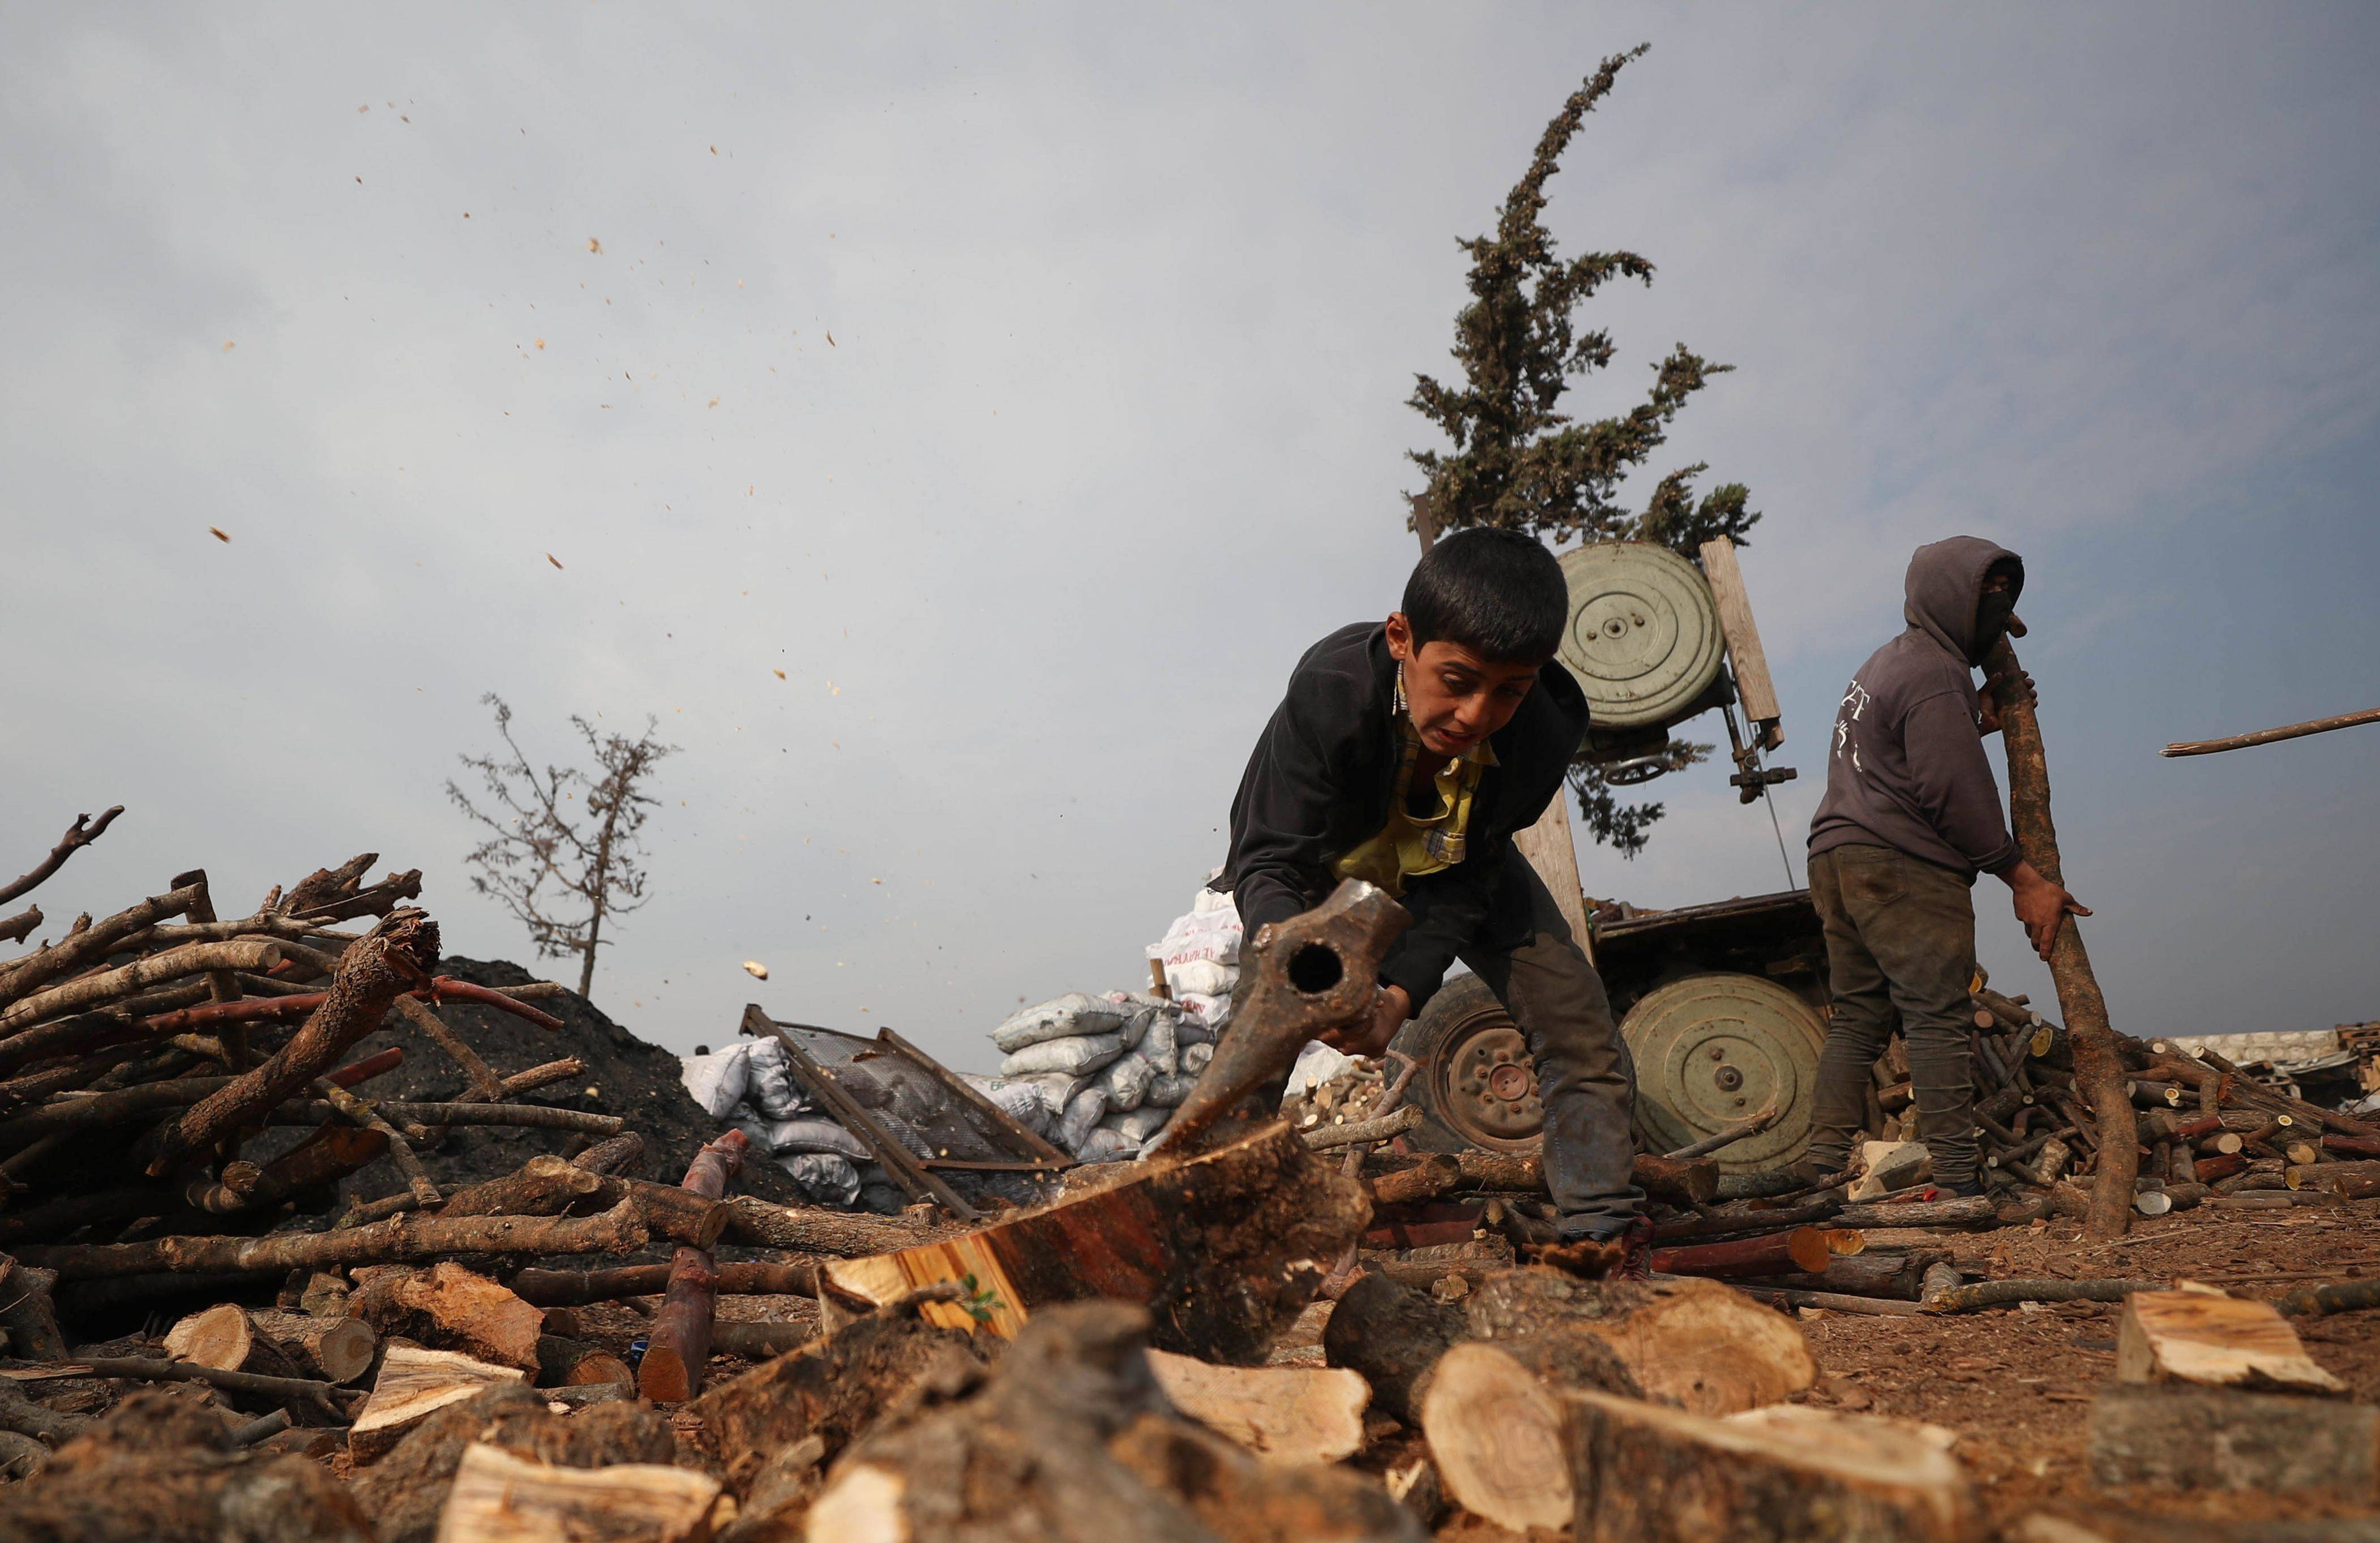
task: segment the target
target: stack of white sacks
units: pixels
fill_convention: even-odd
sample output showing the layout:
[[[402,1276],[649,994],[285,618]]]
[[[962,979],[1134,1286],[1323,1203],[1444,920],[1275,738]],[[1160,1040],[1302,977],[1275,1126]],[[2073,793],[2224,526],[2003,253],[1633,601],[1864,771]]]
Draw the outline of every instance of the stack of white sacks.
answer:
[[[990,1038],[1005,1058],[987,1091],[1054,1144],[1084,1162],[1133,1158],[1160,1132],[1210,1059],[1236,978],[1241,927],[1230,896],[1201,889],[1191,912],[1177,919],[1147,955],[1162,964],[1172,1001],[1137,992],[1069,993],[1019,1012],[992,1030]],[[1042,1105],[1038,1122],[1011,1100],[1028,1088]]]
[[[684,1058],[681,1077],[690,1096],[712,1117],[743,1129],[759,1149],[771,1155],[815,1203],[846,1209],[856,1201],[862,1184],[859,1165],[873,1160],[865,1142],[823,1112],[793,1075],[783,1043],[772,1038],[740,1042],[714,1053]],[[888,1131],[921,1155],[930,1155],[921,1137],[888,1120]]]

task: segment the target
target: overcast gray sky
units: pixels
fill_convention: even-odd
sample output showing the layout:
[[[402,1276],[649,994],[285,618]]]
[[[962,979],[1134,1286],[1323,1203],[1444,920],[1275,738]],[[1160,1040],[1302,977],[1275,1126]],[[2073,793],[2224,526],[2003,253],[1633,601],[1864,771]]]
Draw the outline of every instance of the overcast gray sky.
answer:
[[[1969,530],[2021,550],[2068,872],[2118,1025],[2138,1033],[2313,1027],[2375,1016],[2375,731],[2172,763],[2158,745],[2374,705],[2380,412],[2380,15],[2367,6],[626,7],[547,6],[11,7],[0,12],[0,513],[10,656],[0,868],[28,867],[79,808],[130,811],[38,896],[54,917],[118,906],[202,864],[228,906],[364,848],[419,868],[453,952],[529,959],[526,938],[465,881],[471,832],[441,794],[457,755],[493,744],[480,693],[506,696],[532,752],[565,757],[571,712],[674,741],[650,842],[654,896],[597,972],[597,1000],[644,1037],[678,1047],[731,1038],[739,1005],[851,1028],[887,1023],[967,1067],[991,1063],[981,1032],[1022,999],[1123,985],[1214,861],[1238,771],[1298,651],[1333,626],[1390,610],[1415,553],[1399,500],[1427,425],[1402,405],[1415,371],[1443,371],[1465,261],[1547,118],[1604,54],[1653,42],[1572,147],[1548,216],[1568,250],[1628,246],[1659,265],[1657,286],[1597,302],[1621,358],[1572,397],[1585,413],[1624,407],[1677,339],[1737,366],[1687,412],[1659,468],[1706,458],[1767,513],[1742,559],[1786,705],[1793,879],[1841,682],[1899,624],[1900,570],[1915,543]],[[1706,768],[1655,784],[1672,812],[1635,863],[1585,849],[1587,892],[1677,905],[1783,885],[1768,821]],[[1997,981],[2048,1000],[1998,885],[1982,885],[1983,949]]]

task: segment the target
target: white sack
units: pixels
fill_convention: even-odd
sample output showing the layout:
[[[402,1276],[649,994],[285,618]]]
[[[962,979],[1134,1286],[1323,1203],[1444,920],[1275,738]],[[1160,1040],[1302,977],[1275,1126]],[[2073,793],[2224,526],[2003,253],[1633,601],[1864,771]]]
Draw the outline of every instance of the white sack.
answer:
[[[1125,1160],[1136,1157],[1141,1143],[1134,1141],[1119,1131],[1102,1126],[1092,1128],[1075,1155],[1079,1163],[1093,1163]]]
[[[1147,1061],[1135,1055],[1127,1055],[1111,1063],[1101,1075],[1099,1087],[1106,1093],[1110,1113],[1132,1111],[1138,1108],[1145,1098],[1156,1073]]]
[[[1168,983],[1178,998],[1189,996],[1212,996],[1228,997],[1237,980],[1236,968],[1206,959],[1197,959],[1166,966]]]
[[[1143,1101],[1144,1108],[1172,1109],[1184,1102],[1198,1080],[1196,1074],[1185,1073],[1172,1075],[1160,1075],[1152,1078]]]
[[[861,1186],[857,1170],[852,1161],[835,1153],[816,1152],[777,1157],[774,1161],[792,1177],[802,1193],[811,1203],[834,1209],[848,1209],[856,1203]]]
[[[1110,1032],[1040,1040],[1007,1056],[999,1068],[1002,1077],[1015,1077],[1037,1073],[1062,1072],[1079,1075],[1099,1070],[1125,1053],[1120,1033]]]
[[[1102,1129],[1119,1134],[1129,1141],[1135,1151],[1162,1129],[1172,1117],[1172,1110],[1146,1107],[1124,1113],[1109,1115],[1101,1124]]]
[[[1202,1072],[1211,1061],[1214,1048],[1211,1043],[1200,1042],[1184,1046],[1181,1054],[1182,1073],[1194,1076]]]
[[[1084,1089],[1070,1101],[1060,1123],[1055,1143],[1070,1153],[1078,1156],[1081,1144],[1106,1112],[1106,1096],[1102,1089],[1095,1086]]]
[[[1111,1002],[1075,991],[1033,1006],[1011,1016],[991,1031],[991,1039],[1003,1053],[1012,1053],[1035,1044],[1073,1036],[1102,1033],[1119,1027],[1127,1014]]]
[[[681,1082],[691,1098],[714,1120],[725,1119],[731,1110],[746,1100],[749,1084],[748,1056],[754,1046],[743,1042],[710,1054],[682,1058]]]

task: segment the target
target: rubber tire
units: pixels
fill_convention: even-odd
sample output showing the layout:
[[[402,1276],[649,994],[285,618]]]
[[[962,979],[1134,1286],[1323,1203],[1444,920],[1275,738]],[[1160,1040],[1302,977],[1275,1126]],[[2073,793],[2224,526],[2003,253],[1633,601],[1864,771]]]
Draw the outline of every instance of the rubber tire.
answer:
[[[1403,1137],[1413,1150],[1460,1153],[1479,1145],[1460,1133],[1442,1114],[1436,1063],[1443,1048],[1459,1030],[1467,1030],[1482,1016],[1511,1023],[1510,1014],[1484,980],[1473,974],[1464,974],[1447,980],[1418,1017],[1408,1021],[1391,1040],[1390,1049],[1415,1059],[1420,1063],[1408,1088],[1407,1101],[1423,1109],[1425,1121]],[[1534,1151],[1542,1148],[1541,1136],[1518,1148],[1501,1148],[1496,1149]]]

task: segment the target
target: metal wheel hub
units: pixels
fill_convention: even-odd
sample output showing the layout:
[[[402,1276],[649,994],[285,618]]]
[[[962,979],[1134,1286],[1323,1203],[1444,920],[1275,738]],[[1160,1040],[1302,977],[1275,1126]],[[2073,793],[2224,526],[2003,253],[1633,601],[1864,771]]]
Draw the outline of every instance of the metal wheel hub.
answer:
[[[1759,976],[1711,973],[1672,981],[1640,999],[1621,1027],[1636,1063],[1638,1079],[1637,1123],[1652,1150],[1675,1149],[1757,1113],[1773,1102],[1784,1112],[1775,1126],[1717,1153],[1724,1171],[1750,1172],[1791,1161],[1807,1144],[1823,1025],[1815,1008],[1791,990]]]
[[[1439,1111],[1465,1138],[1491,1147],[1524,1146],[1534,1141],[1542,1128],[1543,1112],[1536,1075],[1523,1034],[1510,1021],[1498,1014],[1483,1016],[1475,1026],[1459,1027],[1440,1063]]]
[[[1724,644],[1708,583],[1690,562],[1665,548],[1644,542],[1596,541],[1561,555],[1569,592],[1570,623],[1559,653],[1585,693],[1598,729],[1663,725],[1675,720],[1711,683],[1719,669]]]

